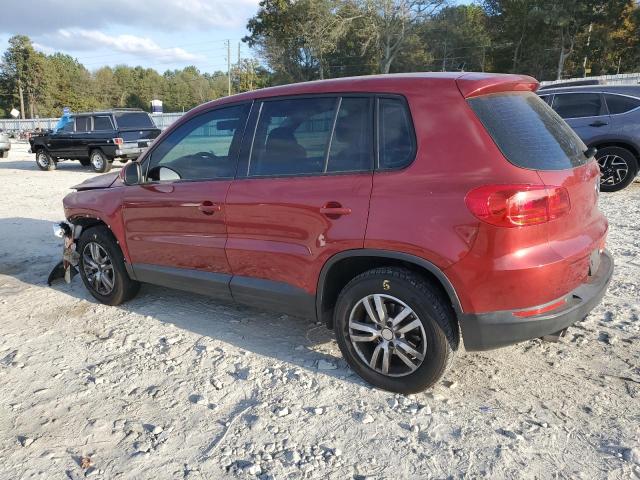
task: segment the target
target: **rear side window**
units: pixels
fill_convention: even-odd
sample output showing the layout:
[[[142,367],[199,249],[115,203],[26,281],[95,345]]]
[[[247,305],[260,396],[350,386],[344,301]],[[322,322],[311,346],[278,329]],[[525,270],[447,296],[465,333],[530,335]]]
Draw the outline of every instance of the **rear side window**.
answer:
[[[329,153],[325,167],[323,172],[342,172],[370,170],[372,166],[373,151],[372,146],[372,114],[370,98],[342,98],[337,116]]]
[[[155,128],[155,125],[147,113],[143,112],[122,112],[115,114],[116,121],[119,128]]]
[[[597,116],[602,115],[602,102],[600,93],[573,93],[569,94],[555,94],[553,101],[553,108],[561,117],[566,119],[571,118],[577,118]]]
[[[113,130],[113,126],[111,120],[108,116],[94,116],[93,119],[93,130],[98,131]]]
[[[640,99],[637,98],[611,94],[605,94],[605,100],[607,104],[608,108],[610,114],[618,114],[625,113],[634,109],[640,107]]]
[[[506,158],[515,165],[523,168],[545,170],[559,170],[568,169],[585,164],[588,160],[583,153],[587,148],[580,139],[566,123],[547,105],[532,92],[517,92],[482,96],[469,99],[469,104]]]
[[[379,169],[392,169],[401,168],[409,164],[413,160],[415,152],[415,138],[413,132],[410,114],[406,105],[401,99],[395,98],[380,98],[378,105],[378,133]]]
[[[76,117],[76,132],[86,132],[90,130],[90,118],[92,117]]]

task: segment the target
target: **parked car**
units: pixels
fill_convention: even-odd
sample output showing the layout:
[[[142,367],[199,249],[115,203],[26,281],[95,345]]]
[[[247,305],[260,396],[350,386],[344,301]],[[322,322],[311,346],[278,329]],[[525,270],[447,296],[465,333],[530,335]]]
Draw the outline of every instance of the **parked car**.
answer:
[[[79,160],[83,166],[91,166],[94,171],[101,173],[109,171],[114,160],[119,159],[124,161],[136,159],[140,154],[160,132],[149,115],[140,109],[118,109],[109,111],[74,114],[64,119],[54,131],[29,138],[31,150],[36,156],[36,163],[41,170],[53,170],[60,160]]]
[[[587,146],[597,148],[596,158],[601,168],[601,190],[609,192],[618,191],[628,186],[639,172],[640,158],[640,86],[618,86],[596,85],[546,89],[539,94],[576,132]]]
[[[608,226],[597,206],[599,169],[586,147],[565,122],[534,93],[538,84],[532,77],[493,74],[423,73],[327,80],[265,89],[220,99],[197,107],[168,128],[140,158],[117,173],[86,180],[64,199],[65,214],[77,243],[80,275],[91,294],[99,301],[114,306],[135,297],[142,281],[319,320],[334,330],[340,349],[352,368],[371,384],[396,392],[416,392],[432,385],[443,375],[460,343],[460,334],[467,350],[485,350],[548,335],[554,338],[590,312],[603,296],[613,271],[613,260],[604,247]]]
[[[11,144],[9,134],[0,130],[0,158],[7,158],[9,154],[9,152],[11,148]]]

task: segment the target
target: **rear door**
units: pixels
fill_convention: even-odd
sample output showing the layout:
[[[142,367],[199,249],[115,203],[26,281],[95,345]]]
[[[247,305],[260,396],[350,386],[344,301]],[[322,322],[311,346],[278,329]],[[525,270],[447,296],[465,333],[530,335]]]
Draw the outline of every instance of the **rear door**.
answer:
[[[242,302],[307,316],[314,310],[318,274],[326,260],[340,251],[363,247],[372,183],[373,149],[373,130],[372,99],[368,96],[339,97],[335,95],[266,100],[255,104],[239,165],[238,177],[231,186],[226,203],[226,216],[228,232],[227,256],[234,275],[231,286],[234,298]]]
[[[228,286],[231,272],[224,249],[227,236],[224,200],[237,168],[237,158],[249,104],[222,107],[197,115],[176,128],[146,156],[142,166],[146,174],[146,183],[125,187],[123,191],[123,215],[127,245],[136,277],[142,281],[226,297],[230,295]]]
[[[610,130],[610,119],[601,93],[594,92],[576,93],[555,93],[553,100],[552,107],[574,130],[583,141],[588,145],[592,145],[598,142],[602,138],[606,137]]]

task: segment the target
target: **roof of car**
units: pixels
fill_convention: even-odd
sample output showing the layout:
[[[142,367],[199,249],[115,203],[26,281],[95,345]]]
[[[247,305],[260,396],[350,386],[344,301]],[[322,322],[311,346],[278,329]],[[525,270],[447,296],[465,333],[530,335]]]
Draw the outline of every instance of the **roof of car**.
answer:
[[[100,111],[84,112],[72,113],[71,115],[76,117],[78,116],[101,115],[108,115],[116,113],[137,113],[144,112],[144,110],[137,108],[118,108],[114,109]]]
[[[587,85],[567,87],[548,88],[538,92],[541,95],[545,95],[559,93],[577,92],[584,93],[598,92],[622,94],[627,95],[640,96],[640,85],[630,84],[625,85]]]
[[[465,72],[421,72],[348,77],[304,82],[261,89],[225,97],[206,103],[190,111],[194,114],[213,106],[279,96],[312,94],[351,93],[376,93],[385,94],[422,93],[427,89],[434,90],[445,88],[456,88],[466,97],[490,93],[501,90],[523,90],[534,91],[538,86],[538,82],[532,77],[521,75]]]

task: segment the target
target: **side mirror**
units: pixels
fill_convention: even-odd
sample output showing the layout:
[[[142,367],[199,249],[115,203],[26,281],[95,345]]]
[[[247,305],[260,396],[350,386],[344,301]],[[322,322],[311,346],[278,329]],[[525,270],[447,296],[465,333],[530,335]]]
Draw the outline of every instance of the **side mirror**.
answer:
[[[123,181],[125,185],[136,185],[142,182],[142,173],[140,164],[136,161],[134,161],[129,163],[124,167],[123,172]]]

